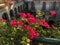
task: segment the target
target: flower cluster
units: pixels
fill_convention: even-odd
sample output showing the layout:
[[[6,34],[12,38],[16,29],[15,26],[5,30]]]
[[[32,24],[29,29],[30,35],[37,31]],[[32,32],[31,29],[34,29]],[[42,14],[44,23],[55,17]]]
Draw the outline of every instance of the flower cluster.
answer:
[[[43,26],[47,28],[50,28],[49,24],[44,20],[42,19],[41,18],[40,22],[42,25]]]
[[[34,16],[29,13],[26,14],[22,12],[19,13],[20,19],[18,21],[14,19],[10,21],[10,24],[11,26],[16,27],[16,26],[18,27],[21,26],[24,30],[27,30],[29,32],[29,35],[28,36],[30,39],[32,39],[38,36],[39,36],[38,32],[35,30],[33,28],[29,27],[30,24],[35,24],[37,20],[36,19]],[[26,23],[23,22],[22,19],[24,20],[24,19],[26,19]],[[20,21],[19,21],[20,20]]]
[[[26,14],[26,13],[20,12],[19,15],[21,17],[18,20],[14,19],[10,21],[10,26],[14,27],[14,30],[16,30],[16,28],[20,27],[20,30],[24,29],[23,30],[27,30],[29,34],[28,34],[28,36],[30,39],[32,39],[36,37],[39,36],[39,34],[36,27],[34,26],[34,28],[31,25],[36,25],[36,26],[39,28],[39,26],[37,26],[38,25],[44,26],[45,28],[50,28],[49,24],[48,24],[48,22],[43,19],[38,19],[35,17],[32,14],[29,13]],[[1,19],[3,22],[6,22],[6,20]],[[26,21],[24,19],[26,19]],[[22,29],[21,29],[22,26]],[[38,24],[36,25],[36,24]],[[15,27],[17,27],[15,28]],[[23,19],[23,20],[22,20]],[[25,21],[25,22],[24,22]]]
[[[28,36],[31,40],[32,39],[36,37],[40,35],[32,28],[27,26],[34,23],[36,23],[36,18],[32,15],[30,13],[24,14],[26,13],[21,14],[20,12],[20,17],[22,15],[21,19],[22,17],[23,19],[23,17],[27,19],[26,23],[29,25],[24,24],[23,27],[24,29],[28,30],[29,34]],[[25,17],[25,15],[26,15],[26,16]]]
[[[39,33],[32,28],[27,26],[28,25],[24,25],[23,28],[27,30],[28,30],[29,34],[28,36],[31,40],[32,39],[36,37],[39,36]]]
[[[55,11],[50,11],[51,16],[53,16],[57,14],[57,12]]]
[[[35,37],[39,36],[39,32],[38,34],[33,28],[28,28],[29,33],[28,37],[31,39],[35,38]]]
[[[22,21],[11,20],[10,25],[13,26],[17,26],[15,25],[20,26],[22,25]]]
[[[22,12],[19,13],[19,14],[21,18],[26,19],[26,24],[23,25],[23,28],[27,30],[28,30],[29,34],[28,38],[29,37],[31,39],[35,38],[36,37],[40,35],[37,33],[38,32],[33,29],[33,28],[27,26],[31,25],[36,24],[43,26],[47,28],[50,28],[49,24],[47,23],[48,22],[43,19],[38,19],[31,14],[29,13],[26,14]]]

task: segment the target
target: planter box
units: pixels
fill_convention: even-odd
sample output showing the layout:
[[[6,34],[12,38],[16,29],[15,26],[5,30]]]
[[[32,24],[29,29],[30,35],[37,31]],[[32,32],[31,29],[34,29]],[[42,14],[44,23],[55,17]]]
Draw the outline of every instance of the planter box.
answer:
[[[43,37],[45,38],[41,37],[35,37],[37,38],[32,39],[32,41],[31,45],[37,45],[39,43],[44,43],[52,45],[60,45],[60,39],[50,38]]]

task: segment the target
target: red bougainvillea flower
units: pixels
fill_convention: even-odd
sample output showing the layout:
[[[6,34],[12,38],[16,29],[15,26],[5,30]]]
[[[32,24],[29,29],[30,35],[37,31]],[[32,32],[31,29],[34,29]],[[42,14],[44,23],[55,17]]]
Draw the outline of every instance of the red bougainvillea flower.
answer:
[[[19,14],[18,12],[19,16],[24,12],[19,12]]]
[[[27,16],[29,18],[36,18],[34,16],[28,13]]]
[[[40,22],[47,22],[43,19],[41,19]]]
[[[4,19],[0,19],[0,21],[5,22],[7,21]]]
[[[39,32],[38,34],[37,31],[36,31],[32,28],[30,26],[30,28],[25,24],[23,27],[23,28],[28,30],[29,33],[28,38],[32,39],[38,36],[39,36]]]
[[[32,14],[31,13],[27,13],[28,16]]]
[[[21,26],[22,25],[22,21],[17,21],[17,26]]]
[[[28,25],[24,24],[23,27],[24,29],[28,30]]]
[[[57,12],[55,11],[50,11],[50,14],[53,16],[57,14]]]
[[[36,19],[34,18],[27,18],[27,23],[30,24],[36,23]]]
[[[28,28],[29,33],[28,37],[31,39],[35,38],[35,37],[39,36],[39,32],[38,34],[37,31],[36,31],[32,28]]]
[[[22,17],[20,18],[26,18],[27,16],[25,13],[21,12],[18,14]]]
[[[43,19],[40,20],[40,25],[43,25],[45,22],[45,20]]]
[[[28,38],[32,39],[39,36],[39,34],[37,33],[29,33]]]
[[[40,20],[38,19],[36,19],[36,24],[40,24]]]
[[[36,18],[32,15],[29,13],[27,13],[27,23],[29,24],[36,23]]]
[[[50,28],[49,24],[46,22],[42,24],[44,25],[43,26],[47,28]]]
[[[32,15],[28,14],[27,17],[27,23],[29,24],[36,23],[36,18]]]
[[[31,32],[34,33],[35,33],[35,30],[34,29],[30,27],[29,29],[28,27],[28,30],[31,34]]]
[[[31,15],[31,13],[27,13],[27,15]]]
[[[11,20],[10,25],[12,26],[16,26],[16,20]]]
[[[40,21],[41,25],[47,28],[50,28],[49,24],[44,20],[42,18]]]
[[[27,17],[30,18],[31,16],[31,14],[27,14]]]

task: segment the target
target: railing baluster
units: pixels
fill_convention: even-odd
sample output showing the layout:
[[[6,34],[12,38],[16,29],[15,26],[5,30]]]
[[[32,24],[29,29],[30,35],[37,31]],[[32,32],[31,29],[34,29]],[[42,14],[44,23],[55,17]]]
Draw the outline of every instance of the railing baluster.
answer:
[[[8,22],[8,15],[5,11],[2,15],[2,18],[7,20]]]
[[[10,10],[10,14],[9,12],[11,19],[13,19],[14,15],[14,11],[12,10]]]

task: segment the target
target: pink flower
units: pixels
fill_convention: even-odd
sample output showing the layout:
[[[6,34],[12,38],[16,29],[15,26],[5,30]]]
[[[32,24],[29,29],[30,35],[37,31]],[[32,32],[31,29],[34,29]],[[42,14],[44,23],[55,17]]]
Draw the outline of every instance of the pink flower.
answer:
[[[23,28],[27,30],[28,29],[28,25],[24,24],[26,25],[23,25]]]
[[[33,15],[29,14],[27,14],[27,17],[30,18],[35,18]]]
[[[29,24],[36,23],[36,18],[32,15],[29,13],[27,15],[27,23]]]
[[[0,18],[0,21],[5,22],[6,22],[6,20],[2,18],[1,20]]]
[[[17,24],[17,26],[21,26],[22,25],[22,21],[18,21]]]
[[[40,22],[41,26],[42,25],[46,22],[44,19],[41,19]]]
[[[31,40],[32,39],[36,37],[39,36],[39,32],[38,34],[34,29],[30,27],[28,30],[29,34],[28,36]]]
[[[45,22],[45,20],[41,19],[40,22]]]
[[[34,29],[30,27],[31,28],[28,28],[29,33],[32,33],[30,32],[35,33]]]
[[[27,14],[28,19],[30,17],[32,16],[29,14]]]
[[[42,23],[42,26],[47,27],[45,28],[50,28],[49,24],[44,20],[42,19],[41,18],[40,23]]]
[[[29,33],[28,37],[31,39],[32,39],[39,36],[39,33],[31,33],[33,32]]]
[[[27,13],[27,15],[31,15],[31,13]]]
[[[20,15],[24,12],[20,12],[18,14]]]
[[[36,23],[36,19],[34,18],[27,18],[27,23],[29,24]]]
[[[16,26],[16,20],[11,20],[10,25],[12,26]]]
[[[49,25],[46,21],[43,25],[44,27],[49,28],[51,27]]]
[[[40,24],[40,20],[38,19],[36,19],[36,24]]]
[[[21,12],[18,14],[22,17],[20,18],[26,18],[27,16],[25,13]]]
[[[53,16],[57,14],[58,13],[54,11],[50,11],[50,14]]]

